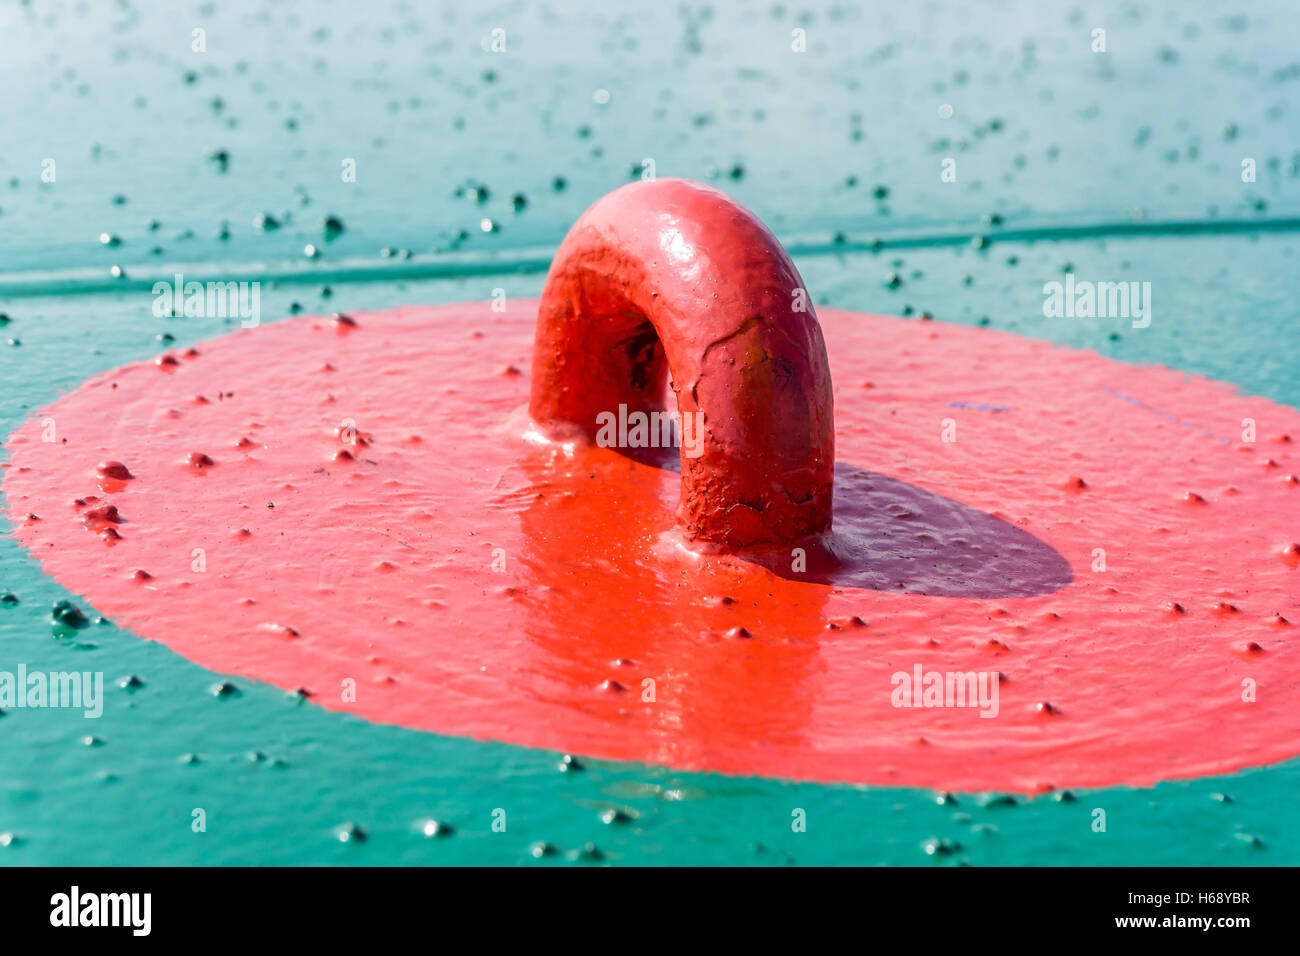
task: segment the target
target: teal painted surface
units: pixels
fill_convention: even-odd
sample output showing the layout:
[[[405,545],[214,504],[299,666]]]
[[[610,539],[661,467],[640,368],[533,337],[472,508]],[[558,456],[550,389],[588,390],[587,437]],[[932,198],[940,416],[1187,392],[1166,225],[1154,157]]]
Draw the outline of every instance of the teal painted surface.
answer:
[[[161,351],[161,332],[183,345],[227,331],[232,322],[152,316],[151,278],[177,271],[215,279],[270,269],[261,304],[266,322],[287,314],[293,301],[310,313],[538,293],[546,257],[580,209],[652,156],[660,175],[710,176],[757,211],[787,240],[818,303],[1010,329],[1135,362],[1156,362],[1234,382],[1246,390],[1300,407],[1297,231],[1296,30],[1281,3],[1236,14],[1213,5],[1041,12],[1036,5],[888,7],[744,12],[725,3],[690,13],[659,5],[478,14],[424,11],[422,6],[231,4],[91,13],[33,3],[0,9],[0,78],[14,91],[0,106],[0,308],[12,318],[0,345],[0,431],[4,432],[95,371]],[[106,622],[62,639],[51,636],[49,605],[69,596],[8,538],[0,540],[0,587],[20,600],[0,610],[0,669],[103,670],[108,702],[98,722],[63,710],[11,710],[0,718],[0,831],[21,837],[0,850],[0,863],[569,863],[566,853],[593,842],[609,862],[804,864],[1290,864],[1300,860],[1299,761],[1212,779],[991,805],[974,794],[943,804],[924,791],[789,784],[596,762],[562,773],[558,755],[368,725],[238,678],[239,696],[213,697],[217,676]],[[1152,282],[1154,322],[1140,331],[1121,320],[1045,320],[1041,288],[1069,264],[1080,278]],[[1121,234],[1133,222],[1193,221],[1208,233]],[[507,31],[507,55],[484,54],[478,42],[498,25]],[[451,190],[480,179],[493,193],[482,207]],[[324,244],[318,220],[328,213],[344,219],[344,235]],[[453,836],[426,839],[417,826],[431,816],[453,826]],[[256,212],[293,215],[274,233],[252,228]],[[340,842],[335,828],[351,820],[369,831],[365,842]],[[1106,59],[1087,52],[1092,27],[1108,28]],[[940,184],[939,159],[958,158],[958,183]],[[789,53],[791,28],[808,29],[809,53]],[[339,181],[340,159],[358,158],[358,183]],[[1259,182],[1240,182],[1241,157],[1258,159]],[[208,54],[190,53],[193,27],[208,29]],[[44,157],[57,159],[57,182],[40,184]],[[997,235],[1030,227],[1037,241],[1000,241]],[[205,156],[215,147],[231,154],[224,174]],[[1258,232],[1227,232],[1226,220],[1261,223]],[[617,807],[635,818],[606,825],[599,814]],[[380,246],[412,249],[411,260],[379,256]],[[1091,832],[1093,809],[1107,811],[1107,833]],[[107,271],[116,262],[129,274],[115,292]],[[807,833],[791,832],[794,809],[807,811]],[[191,832],[193,809],[206,810],[207,832]],[[476,231],[485,214],[502,221],[500,233]],[[325,247],[319,262],[300,255],[309,240]],[[134,673],[145,683],[131,692],[113,682]],[[951,852],[926,853],[933,838],[952,840]],[[101,247],[101,230],[122,236],[121,247]],[[507,204],[516,190],[529,198],[518,215]],[[491,830],[495,810],[505,811],[505,833]],[[536,840],[560,849],[537,861]],[[993,240],[976,252],[968,234]]]

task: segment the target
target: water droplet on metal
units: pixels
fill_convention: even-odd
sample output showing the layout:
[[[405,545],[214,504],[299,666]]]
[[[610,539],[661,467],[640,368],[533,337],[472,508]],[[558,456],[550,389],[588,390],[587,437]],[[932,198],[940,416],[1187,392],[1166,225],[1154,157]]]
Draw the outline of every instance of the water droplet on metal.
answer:
[[[420,826],[420,830],[423,835],[428,838],[441,837],[447,837],[453,834],[454,830],[451,826],[436,819],[431,818],[422,822]]]
[[[88,626],[89,622],[84,614],[77,606],[66,600],[61,600],[54,603],[51,612],[51,619],[55,624],[70,628],[81,629]]]
[[[930,838],[922,844],[925,854],[932,856],[946,856],[959,851],[962,849],[960,843],[946,838]]]
[[[336,832],[337,838],[340,842],[347,843],[357,843],[364,842],[368,837],[367,831],[361,826],[355,823],[348,822],[340,826]]]
[[[103,461],[97,467],[97,472],[100,477],[109,478],[120,481],[126,481],[131,480],[135,477],[128,469],[126,465],[118,461]]]

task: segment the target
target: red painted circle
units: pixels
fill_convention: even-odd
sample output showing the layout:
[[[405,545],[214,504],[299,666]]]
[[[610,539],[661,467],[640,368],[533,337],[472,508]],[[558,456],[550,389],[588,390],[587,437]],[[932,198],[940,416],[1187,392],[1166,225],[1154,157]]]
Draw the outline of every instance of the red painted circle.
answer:
[[[55,578],[122,625],[214,670],[309,690],[320,706],[406,727],[692,769],[816,780],[1025,791],[1051,786],[1146,784],[1278,761],[1300,752],[1300,654],[1295,645],[1300,457],[1286,435],[1300,435],[1298,412],[1177,371],[1130,366],[1003,333],[831,311],[820,313],[836,388],[835,539],[800,572],[780,564],[780,576],[734,557],[690,555],[672,530],[679,476],[606,449],[539,445],[522,440],[536,302],[518,300],[502,313],[474,304],[357,315],[354,326],[311,317],[233,333],[166,362],[142,362],[96,376],[11,435],[4,489],[17,536]],[[998,717],[969,708],[894,707],[895,674],[1000,671]],[[1242,442],[1244,418],[1255,421],[1259,442]],[[53,419],[57,441],[42,441],[43,419]]]

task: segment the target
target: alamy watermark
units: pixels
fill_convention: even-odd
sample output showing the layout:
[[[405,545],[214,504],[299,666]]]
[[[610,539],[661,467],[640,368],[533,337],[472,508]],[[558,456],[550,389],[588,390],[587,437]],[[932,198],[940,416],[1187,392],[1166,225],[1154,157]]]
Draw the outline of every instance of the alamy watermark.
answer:
[[[599,447],[640,448],[658,448],[681,447],[684,458],[699,458],[703,453],[704,431],[703,412],[654,412],[634,411],[629,414],[627,404],[619,404],[617,413],[605,410],[596,415],[597,432],[595,441]]]
[[[56,893],[51,898],[50,925],[54,927],[117,927],[130,928],[134,936],[149,936],[151,931],[151,910],[152,894],[147,892],[115,893],[82,892],[79,886],[73,884],[68,893]]]
[[[1095,282],[1087,280],[1076,280],[1073,273],[1067,273],[1064,283],[1057,281],[1046,282],[1043,287],[1043,315],[1049,318],[1130,318],[1133,328],[1147,328],[1151,322],[1151,283],[1147,281]]]
[[[160,318],[175,316],[217,318],[240,318],[242,328],[254,328],[260,323],[260,281],[201,282],[184,280],[182,274],[176,273],[172,283],[157,281],[151,289],[154,296],[153,314]]]
[[[0,671],[0,709],[45,708],[62,708],[83,709],[85,718],[98,719],[103,713],[103,672],[28,672],[25,664],[19,664],[16,672]]]
[[[900,708],[978,707],[982,718],[996,717],[998,713],[999,672],[949,672],[933,670],[927,671],[918,663],[911,674],[904,671],[895,672],[891,677],[891,683],[894,687],[891,697],[892,706]]]

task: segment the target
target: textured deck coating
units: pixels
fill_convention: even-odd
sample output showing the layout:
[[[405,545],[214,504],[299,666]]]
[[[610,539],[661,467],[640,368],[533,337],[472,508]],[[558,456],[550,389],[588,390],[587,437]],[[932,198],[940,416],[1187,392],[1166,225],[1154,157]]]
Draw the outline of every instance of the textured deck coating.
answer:
[[[0,435],[102,370],[155,356],[165,333],[178,351],[239,325],[213,317],[153,318],[150,289],[157,278],[261,279],[264,322],[301,304],[306,313],[535,296],[557,243],[588,203],[656,161],[659,173],[715,181],[764,219],[790,251],[817,304],[998,328],[1135,363],[1153,362],[1226,381],[1290,407],[1300,406],[1293,344],[1300,339],[1300,201],[1294,108],[1296,23],[1288,3],[1135,5],[1119,0],[1063,9],[1029,0],[988,5],[675,5],[574,3],[544,8],[451,7],[428,16],[399,1],[325,7],[228,0],[207,7],[0,5],[0,74],[9,90],[0,117],[0,311],[11,317],[0,344]],[[807,784],[670,771],[634,763],[560,763],[559,754],[375,725],[295,699],[266,684],[213,672],[109,622],[51,639],[50,605],[71,599],[95,622],[96,608],[49,577],[13,537],[0,538],[0,605],[0,667],[103,670],[110,689],[98,724],[70,711],[9,709],[0,719],[0,838],[0,863],[565,863],[592,840],[611,863],[1284,864],[1300,859],[1300,760],[1218,777],[1022,801],[903,788]],[[1080,278],[1151,280],[1158,304],[1151,328],[1131,331],[1126,320],[1045,320],[1040,287],[1071,267]],[[508,31],[508,53],[489,55],[479,44],[496,27]],[[449,839],[422,836],[430,815],[456,827]],[[323,216],[341,217],[347,231],[322,244]],[[338,842],[345,820],[365,827],[369,840]],[[1092,415],[1112,397],[1078,395],[1077,408]],[[358,182],[339,182],[340,158],[358,160]],[[808,53],[789,51],[793,26],[807,29]],[[40,181],[44,157],[58,159],[58,184]],[[938,178],[945,156],[959,160],[956,184]],[[1109,53],[1091,52],[1094,28],[1108,29]],[[1258,162],[1258,182],[1241,182],[1243,156]],[[207,28],[207,52],[191,51],[195,25]],[[807,832],[791,832],[793,809],[807,811]],[[282,222],[273,232],[252,224],[265,211]],[[207,810],[207,832],[193,832],[193,809]],[[1094,809],[1108,812],[1108,832],[1093,830]],[[494,809],[508,812],[507,831],[492,830]],[[487,184],[486,201],[457,187]],[[617,807],[634,820],[602,822]],[[535,840],[560,850],[534,857]],[[210,693],[225,678],[238,693]]]

